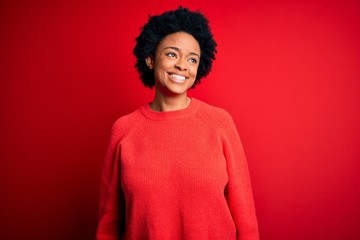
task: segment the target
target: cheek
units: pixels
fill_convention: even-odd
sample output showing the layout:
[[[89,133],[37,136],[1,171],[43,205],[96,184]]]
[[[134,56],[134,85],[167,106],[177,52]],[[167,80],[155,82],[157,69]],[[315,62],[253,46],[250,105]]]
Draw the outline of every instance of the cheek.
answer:
[[[193,77],[197,77],[196,76],[198,72],[198,66],[195,66],[191,68],[191,73]]]
[[[164,60],[160,61],[159,61],[157,65],[157,68],[160,70],[166,70],[170,69],[173,65],[174,64],[170,61]]]

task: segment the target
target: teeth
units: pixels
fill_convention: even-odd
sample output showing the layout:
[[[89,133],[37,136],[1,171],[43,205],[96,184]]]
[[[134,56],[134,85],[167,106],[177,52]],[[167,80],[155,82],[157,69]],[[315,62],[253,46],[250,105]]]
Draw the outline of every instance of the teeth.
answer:
[[[175,74],[173,74],[169,75],[173,78],[180,80],[185,80],[186,79],[185,76],[183,76]]]

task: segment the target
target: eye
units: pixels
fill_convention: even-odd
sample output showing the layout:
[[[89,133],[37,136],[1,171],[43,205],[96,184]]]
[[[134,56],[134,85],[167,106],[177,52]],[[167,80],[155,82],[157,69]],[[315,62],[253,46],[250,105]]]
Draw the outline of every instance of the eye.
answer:
[[[198,59],[193,58],[189,59],[189,62],[193,64],[195,64],[199,61],[196,60]]]
[[[174,52],[169,52],[165,54],[167,55],[166,56],[173,58],[177,56],[176,55]]]

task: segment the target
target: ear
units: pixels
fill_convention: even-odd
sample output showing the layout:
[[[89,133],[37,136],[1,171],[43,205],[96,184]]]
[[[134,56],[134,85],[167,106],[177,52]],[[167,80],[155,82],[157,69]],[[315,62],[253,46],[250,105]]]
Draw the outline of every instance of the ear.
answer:
[[[153,56],[149,56],[145,58],[146,63],[149,68],[149,69],[153,69],[154,65],[154,57]]]

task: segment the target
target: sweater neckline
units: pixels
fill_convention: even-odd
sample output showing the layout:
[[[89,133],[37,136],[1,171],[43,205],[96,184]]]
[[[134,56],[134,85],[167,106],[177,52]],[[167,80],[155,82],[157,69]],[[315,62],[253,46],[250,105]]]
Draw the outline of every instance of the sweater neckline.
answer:
[[[191,100],[190,104],[186,108],[178,110],[161,112],[155,111],[150,108],[150,104],[149,103],[142,106],[140,107],[141,111],[146,118],[154,120],[161,120],[178,119],[187,117],[192,115],[196,113],[197,110],[200,105],[200,101],[194,98],[191,98]]]

